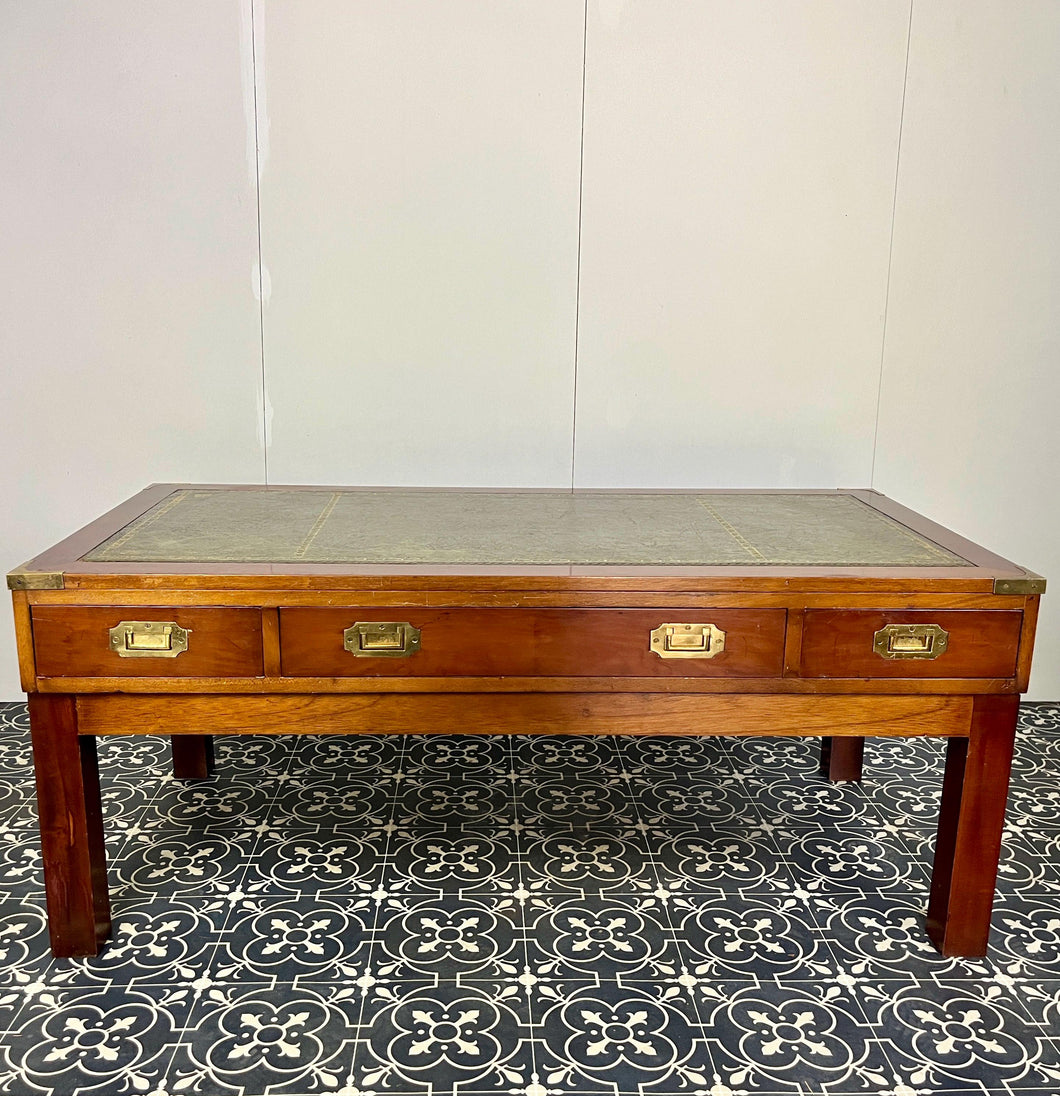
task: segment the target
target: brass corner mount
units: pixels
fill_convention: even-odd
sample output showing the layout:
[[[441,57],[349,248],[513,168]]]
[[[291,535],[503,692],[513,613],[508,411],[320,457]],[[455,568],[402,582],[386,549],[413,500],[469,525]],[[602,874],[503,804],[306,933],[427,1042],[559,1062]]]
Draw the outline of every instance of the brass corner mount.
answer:
[[[19,570],[7,574],[7,585],[10,590],[62,589],[64,585],[63,572],[32,572]]]
[[[1033,573],[1028,573],[1024,576],[1013,578],[994,578],[993,593],[997,595],[1022,596],[1040,595],[1046,591],[1046,579]]]

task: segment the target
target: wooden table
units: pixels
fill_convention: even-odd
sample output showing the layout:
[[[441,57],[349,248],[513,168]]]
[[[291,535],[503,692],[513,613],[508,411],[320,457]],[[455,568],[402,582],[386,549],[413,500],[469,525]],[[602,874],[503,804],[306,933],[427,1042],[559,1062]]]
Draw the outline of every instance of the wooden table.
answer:
[[[170,734],[176,775],[204,779],[212,768],[212,734],[470,732],[680,735],[811,735],[823,738],[822,769],[832,779],[858,779],[864,736],[931,736],[949,738],[927,922],[930,937],[945,955],[982,956],[987,943],[1019,695],[1027,686],[1042,579],[870,491],[775,492],[410,490],[165,484],[152,486],[10,574],[23,687],[29,699],[51,941],[54,955],[94,955],[109,934],[110,919],[95,742],[96,735]]]

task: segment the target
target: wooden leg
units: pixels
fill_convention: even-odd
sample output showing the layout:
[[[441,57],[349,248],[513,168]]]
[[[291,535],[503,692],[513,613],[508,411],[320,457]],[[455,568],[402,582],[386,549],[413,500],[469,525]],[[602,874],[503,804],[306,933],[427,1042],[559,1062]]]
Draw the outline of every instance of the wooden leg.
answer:
[[[948,746],[927,922],[927,933],[944,956],[976,957],[986,953],[1000,850],[1017,715],[1019,696],[975,696],[969,738],[950,738]]]
[[[171,744],[174,776],[181,779],[198,780],[206,779],[214,774],[214,760],[213,737],[208,735],[172,735]]]
[[[53,955],[58,957],[95,955],[110,932],[111,924],[95,737],[79,735],[74,697],[32,694],[29,698],[29,707],[50,937]]]
[[[822,737],[821,744],[820,775],[832,781],[860,781],[862,776],[864,737]]]

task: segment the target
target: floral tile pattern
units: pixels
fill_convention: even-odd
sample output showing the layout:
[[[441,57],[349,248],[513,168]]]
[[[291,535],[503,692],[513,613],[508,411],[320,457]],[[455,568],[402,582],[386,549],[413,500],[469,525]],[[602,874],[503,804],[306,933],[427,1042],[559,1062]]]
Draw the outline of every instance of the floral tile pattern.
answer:
[[[55,961],[48,949],[26,706],[0,704],[0,1092],[5,1096],[784,1096],[949,1096],[1059,1096],[1060,1074],[1060,705],[1023,705],[990,952],[984,959],[943,959],[928,942],[923,923],[945,748],[935,740],[870,740],[863,784],[829,784],[818,775],[819,744],[814,739],[489,736],[239,736],[216,740],[216,777],[204,783],[174,779],[166,739],[101,740],[100,763],[114,923],[111,940],[96,958]]]

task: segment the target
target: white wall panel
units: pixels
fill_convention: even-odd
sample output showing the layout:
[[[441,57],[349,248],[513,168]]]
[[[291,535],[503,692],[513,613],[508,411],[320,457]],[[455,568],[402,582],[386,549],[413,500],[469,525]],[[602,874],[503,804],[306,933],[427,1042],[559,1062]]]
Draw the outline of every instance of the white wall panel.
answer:
[[[908,0],[802,0],[798,3],[660,0],[594,0],[589,4],[576,446],[577,485],[853,486],[869,483],[879,373],[888,251],[909,11]]]
[[[148,4],[127,0],[88,5],[70,0],[7,0],[0,5],[0,313],[0,447],[0,562],[9,570],[153,480],[260,480],[263,468],[258,317],[251,276],[256,254],[254,197],[246,159],[246,118],[241,90],[240,5],[233,0],[184,0],[179,4]],[[20,696],[9,609],[0,631],[0,699]]]
[[[422,3],[414,0],[270,0],[255,9],[264,26],[258,79],[266,98],[269,154],[262,171],[262,248],[270,289],[264,315],[265,364],[271,412],[269,482],[308,482],[552,485],[570,483],[583,10],[580,0]]]
[[[1051,579],[1053,588],[1043,599],[1032,696],[1060,697],[1060,439],[1060,247],[1060,64],[1060,5],[1039,1],[937,0],[915,5],[896,211],[892,280],[884,366],[875,486]]]

